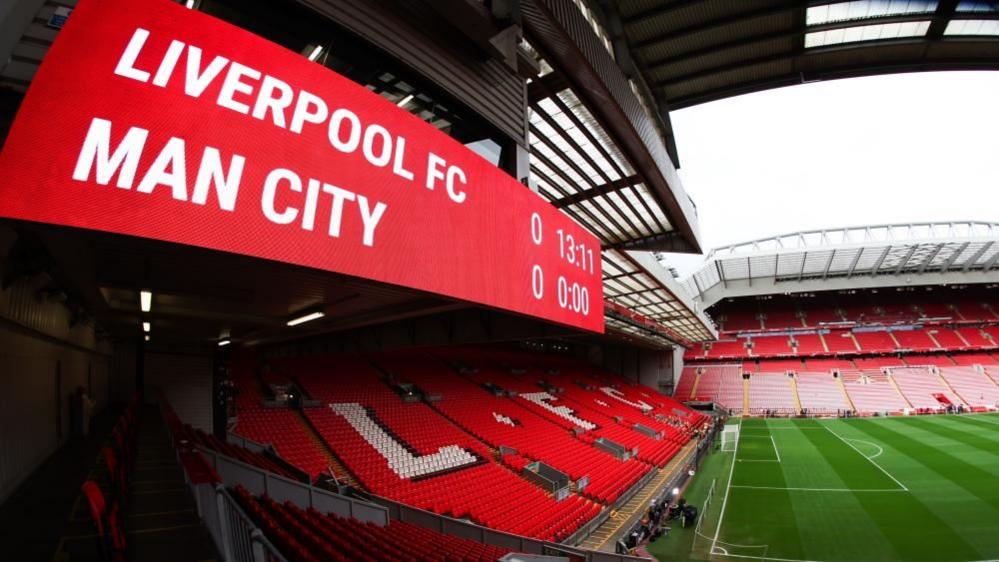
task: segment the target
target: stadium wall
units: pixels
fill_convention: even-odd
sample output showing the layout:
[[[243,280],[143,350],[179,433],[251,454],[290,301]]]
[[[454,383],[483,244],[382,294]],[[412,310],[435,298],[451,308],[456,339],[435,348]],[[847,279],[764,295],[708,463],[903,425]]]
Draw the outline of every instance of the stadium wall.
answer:
[[[36,468],[70,437],[70,401],[75,389],[82,386],[96,403],[95,412],[100,412],[110,400],[110,344],[98,341],[91,322],[73,322],[69,309],[57,299],[53,299],[38,291],[51,281],[46,274],[14,275],[8,258],[18,236],[9,228],[0,229],[0,272],[9,284],[0,290],[0,433],[3,437],[3,445],[0,449],[0,504]]]

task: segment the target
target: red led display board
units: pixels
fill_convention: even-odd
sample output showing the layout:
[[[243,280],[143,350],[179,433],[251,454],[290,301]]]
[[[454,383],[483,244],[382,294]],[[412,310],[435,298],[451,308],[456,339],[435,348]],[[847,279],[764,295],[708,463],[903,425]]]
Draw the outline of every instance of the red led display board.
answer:
[[[0,216],[163,240],[302,265],[422,290],[602,333],[604,327],[600,250],[597,239],[528,189],[461,144],[387,100],[307,58],[219,20],[165,0],[81,0],[58,37],[28,90],[0,157]]]

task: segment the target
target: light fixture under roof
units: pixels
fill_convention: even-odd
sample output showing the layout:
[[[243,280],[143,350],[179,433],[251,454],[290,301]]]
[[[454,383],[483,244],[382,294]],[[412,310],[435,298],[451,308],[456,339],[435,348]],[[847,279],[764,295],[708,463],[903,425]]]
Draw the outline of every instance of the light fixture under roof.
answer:
[[[407,104],[414,98],[414,94],[408,94],[400,100],[397,104],[398,107],[403,107]]]
[[[316,61],[322,53],[323,49],[322,45],[315,45],[309,53],[307,57],[309,61]]]
[[[147,321],[143,321],[145,322],[142,322],[142,326],[143,332],[148,333],[151,331],[151,323]]]
[[[217,346],[222,347],[230,345],[231,341],[232,340],[227,339],[223,339],[219,341],[218,342]]]
[[[151,338],[150,334],[145,334],[144,337],[144,341],[148,342],[152,339]]]
[[[151,306],[152,292],[143,289],[140,293],[140,307],[142,312],[150,312]]]
[[[324,312],[320,311],[313,311],[300,316],[288,321],[286,326],[296,326],[308,322],[319,319],[325,316]]]

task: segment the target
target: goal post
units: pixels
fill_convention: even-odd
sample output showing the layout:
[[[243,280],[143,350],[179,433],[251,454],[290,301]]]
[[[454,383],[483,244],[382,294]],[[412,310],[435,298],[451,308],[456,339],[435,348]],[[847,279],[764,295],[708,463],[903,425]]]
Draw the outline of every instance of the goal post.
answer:
[[[729,424],[724,427],[721,433],[721,451],[734,452],[736,449],[736,445],[739,435],[739,425],[735,424]]]

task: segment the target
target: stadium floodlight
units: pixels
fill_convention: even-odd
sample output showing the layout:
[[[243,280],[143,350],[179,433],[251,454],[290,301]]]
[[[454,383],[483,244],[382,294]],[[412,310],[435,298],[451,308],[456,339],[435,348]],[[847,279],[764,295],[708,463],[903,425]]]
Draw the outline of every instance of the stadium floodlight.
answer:
[[[397,103],[398,108],[399,107],[403,107],[407,104],[414,98],[414,94],[408,94]]]
[[[151,323],[147,321],[143,321],[145,322],[142,322],[142,326],[143,332],[148,333],[151,331]]]
[[[195,4],[195,0],[186,0],[185,6],[189,9],[193,9]]]
[[[314,47],[307,57],[309,61],[316,61],[319,57],[323,50],[322,45],[315,45]]]
[[[144,341],[148,342],[151,340],[151,336],[149,334],[145,334],[144,339]]]
[[[230,345],[231,341],[232,340],[227,339],[223,339],[219,341],[218,342],[217,346],[222,347]]]
[[[140,293],[140,305],[141,311],[146,313],[150,312],[151,308],[151,301],[152,295],[151,291],[143,290]]]
[[[286,325],[290,327],[295,326],[311,321],[324,317],[326,315],[321,311],[315,311],[298,317],[288,321]]]

